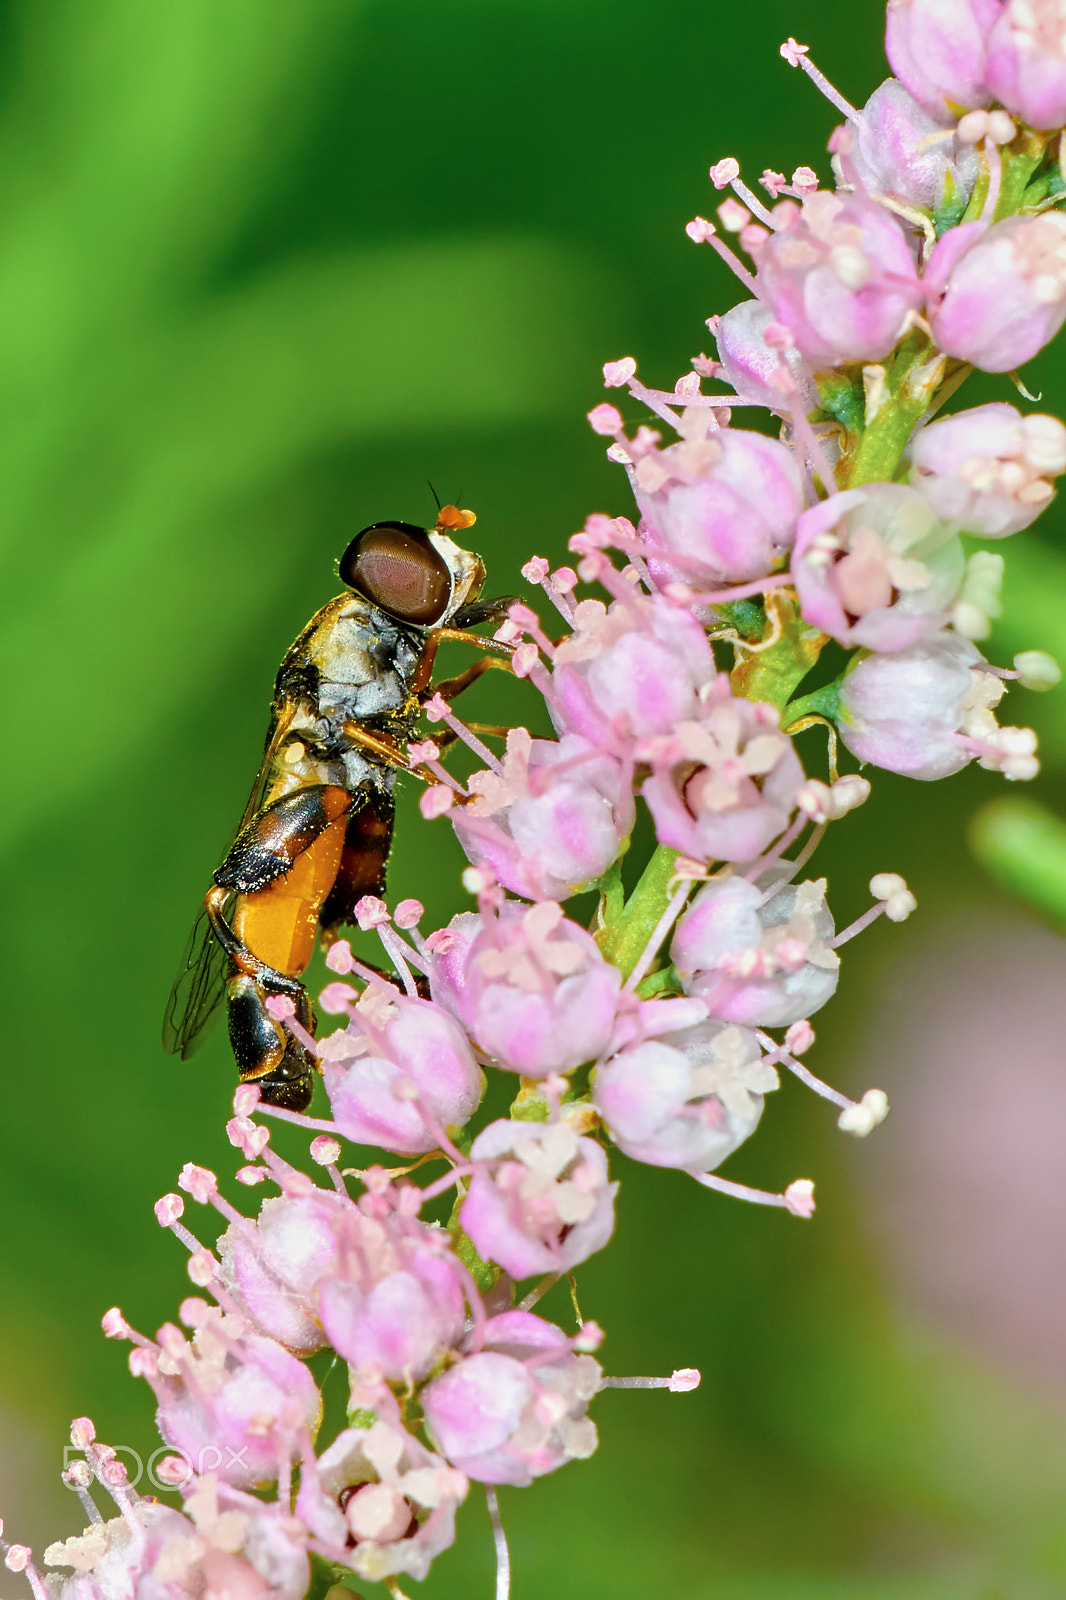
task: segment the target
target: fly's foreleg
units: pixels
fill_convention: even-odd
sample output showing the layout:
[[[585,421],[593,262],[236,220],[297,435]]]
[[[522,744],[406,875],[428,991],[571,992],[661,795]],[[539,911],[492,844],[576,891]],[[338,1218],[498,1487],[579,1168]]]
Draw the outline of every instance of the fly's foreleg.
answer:
[[[489,670],[496,669],[512,672],[509,659],[503,659],[493,656],[483,656],[474,662],[461,673],[436,685],[423,689],[421,698],[425,699],[439,694],[446,702],[450,702]]]
[[[441,643],[447,640],[475,645],[483,652],[489,652],[481,658],[486,662],[494,661],[505,670],[510,670],[510,660],[514,647],[500,641],[485,638],[461,628],[442,627],[434,629],[427,638],[412,689],[414,694],[422,698],[430,683],[437,654]],[[499,660],[490,653],[496,651]],[[506,604],[514,603],[509,599]]]

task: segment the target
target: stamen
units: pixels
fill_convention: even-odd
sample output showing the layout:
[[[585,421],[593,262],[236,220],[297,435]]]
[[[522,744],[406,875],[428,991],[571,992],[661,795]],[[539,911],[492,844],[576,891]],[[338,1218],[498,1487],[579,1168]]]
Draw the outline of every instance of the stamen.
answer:
[[[989,168],[989,180],[988,189],[980,217],[982,223],[989,225],[994,221],[1002,184],[1002,162],[999,150],[990,135],[984,139],[983,152]]]
[[[561,1277],[561,1273],[557,1272],[548,1274],[535,1285],[519,1303],[516,1309],[523,1311],[530,1311]]]
[[[759,286],[755,277],[732,251],[717,235],[714,225],[705,219],[698,217],[686,225],[686,233],[695,243],[708,243],[719,255],[734,274],[756,298],[760,298]]]
[[[712,1173],[691,1175],[703,1186],[748,1202],[787,1209],[794,1215],[806,1219],[812,1215],[815,1208],[813,1185],[810,1180],[802,1179],[794,1180],[783,1193],[777,1194],[752,1188],[723,1179]]]
[[[780,48],[779,53],[791,66],[800,68],[825,97],[855,126],[860,128],[864,125],[861,113],[847,101],[809,59],[807,46],[798,44],[791,36]]]
[[[786,1047],[778,1044],[772,1037],[758,1028],[756,1034],[759,1041],[768,1052],[768,1060],[785,1065],[788,1070],[816,1094],[843,1109],[848,1109],[854,1106],[856,1102],[818,1078],[791,1054]]]
[[[669,1377],[655,1376],[628,1376],[620,1377],[604,1376],[600,1382],[600,1389],[665,1389],[677,1393],[688,1393],[700,1386],[701,1374],[698,1369],[676,1369]]]
[[[61,1474],[63,1480],[75,1491],[90,1525],[104,1522],[102,1514],[89,1493],[89,1488],[92,1478],[91,1470],[85,1461],[73,1462],[71,1467]]]
[[[886,903],[882,901],[875,905],[832,938],[826,941],[827,947],[834,949],[847,942],[863,931],[885,912]]]
[[[749,597],[792,582],[792,576],[790,572],[774,574],[726,589],[706,592],[691,592],[686,589],[684,594],[671,595],[669,585],[664,591],[668,598],[675,598],[690,606],[697,605],[701,606],[718,604]],[[677,565],[672,551],[669,558]]]
[[[624,987],[622,992],[633,992],[641,982],[667,934],[679,915],[692,887],[691,880],[685,879],[676,889],[645,946]]]
[[[442,721],[489,767],[501,777],[504,771],[502,765],[492,752],[474,735],[464,723],[452,713],[441,696],[437,693],[425,703],[425,711],[431,722]]]
[[[493,1532],[497,1566],[495,1600],[509,1600],[510,1592],[510,1554],[499,1510],[497,1491],[492,1485],[486,1485],[485,1490],[488,1509]]]
[[[799,836],[808,823],[809,818],[801,813],[789,826],[773,847],[755,861],[744,875],[747,882],[754,882],[768,866],[772,865]],[[764,893],[761,903],[763,904],[777,894],[782,886],[781,881],[775,881]]]

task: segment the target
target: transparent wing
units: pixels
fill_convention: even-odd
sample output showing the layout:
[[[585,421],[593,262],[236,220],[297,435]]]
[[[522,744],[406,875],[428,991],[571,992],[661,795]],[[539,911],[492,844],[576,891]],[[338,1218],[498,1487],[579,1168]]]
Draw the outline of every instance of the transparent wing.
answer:
[[[188,1059],[201,1045],[215,1020],[223,997],[226,975],[226,956],[213,933],[205,912],[201,911],[190,933],[166,1007],[162,1030],[162,1042],[165,1053]],[[292,720],[295,706],[286,704],[273,717],[263,758],[241,819],[223,855],[223,859],[242,830],[262,806],[279,745]]]
[[[162,1041],[164,1052],[188,1059],[204,1040],[217,1016],[224,992],[226,972],[226,955],[214,935],[205,912],[201,912],[190,933],[164,1015]]]

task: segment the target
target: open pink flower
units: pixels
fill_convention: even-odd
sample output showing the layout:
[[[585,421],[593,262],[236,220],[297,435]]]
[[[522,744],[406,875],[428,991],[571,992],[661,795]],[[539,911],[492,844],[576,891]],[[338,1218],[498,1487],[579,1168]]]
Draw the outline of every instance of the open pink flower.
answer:
[[[317,1189],[311,1194],[265,1198],[257,1220],[231,1224],[219,1242],[222,1279],[261,1331],[300,1354],[308,1354],[328,1343],[318,1313],[318,1287],[333,1269],[343,1228],[353,1225],[354,1203],[345,1196]]]
[[[575,731],[600,747],[621,753],[633,739],[665,732],[679,720],[697,714],[699,690],[714,673],[713,657],[703,627],[691,613],[653,598],[640,599],[635,593],[630,603],[613,602],[608,608],[596,601],[583,601],[577,606],[575,631],[556,649],[551,679],[557,700],[552,712],[560,732]]]
[[[764,1059],[755,1035],[743,1028],[709,1020],[620,1051],[597,1069],[593,1100],[615,1143],[631,1158],[652,1165],[679,1168],[692,1173],[710,1172],[753,1132],[762,1113],[764,1093],[778,1087],[778,1074]]]
[[[476,1167],[459,1218],[482,1258],[498,1263],[515,1280],[537,1273],[565,1273],[606,1245],[614,1229],[614,1200],[618,1185],[607,1182],[607,1161],[602,1147],[590,1138],[579,1137],[565,1121],[538,1123],[499,1119],[484,1129],[473,1143],[469,1157]]]
[[[422,1377],[461,1336],[464,1317],[463,1279],[450,1249],[450,1235],[388,1206],[383,1196],[367,1196],[340,1232],[336,1255],[318,1289],[321,1322],[332,1346],[355,1369],[401,1381]]]
[[[801,474],[794,455],[782,444],[756,432],[734,429],[714,430],[708,407],[687,409],[677,425],[683,439],[663,450],[642,452],[631,473],[636,500],[668,562],[675,560],[679,576],[712,584],[738,583],[768,574],[793,545],[796,521],[805,504]]]
[[[458,1362],[428,1384],[420,1396],[429,1433],[444,1457],[467,1476],[481,1482],[524,1485],[573,1459],[586,1459],[596,1450],[596,1429],[586,1415],[587,1405],[600,1386],[601,1368],[591,1356],[574,1354],[560,1329],[527,1312],[511,1311],[488,1320],[482,1349]]]
[[[348,1029],[326,1037],[320,1044],[325,1087],[339,1132],[354,1141],[404,1153],[424,1153],[440,1145],[440,1129],[466,1124],[481,1098],[481,1074],[466,1036],[450,1014],[431,1002],[401,994],[384,985],[371,985],[360,1001]]]
[[[768,882],[752,883],[737,875],[705,884],[676,928],[670,952],[687,992],[704,1001],[711,1017],[748,1026],[785,1027],[819,1009],[835,992],[839,976],[839,959],[827,943],[835,929],[825,901],[826,879],[774,888],[773,868]]]
[[[48,1567],[73,1566],[75,1575],[67,1579],[49,1578],[49,1590],[57,1600],[112,1600],[133,1595],[145,1600],[199,1600],[206,1596],[227,1596],[234,1600],[302,1600],[310,1580],[306,1533],[284,1507],[239,1492],[211,1475],[192,1479],[186,1488],[184,1513],[144,1498],[127,1505],[125,1516],[89,1526],[84,1534],[49,1546],[44,1555]]]
[[[1027,528],[1056,495],[1051,480],[1066,470],[1066,429],[1057,418],[1041,414],[1023,417],[1013,405],[997,402],[960,412],[929,424],[914,438],[909,454],[915,470],[914,483],[939,517],[971,533],[987,538],[1002,538]]]
[[[723,674],[714,682],[699,720],[680,724],[672,737],[649,743],[644,752],[652,771],[641,791],[653,817],[659,841],[699,860],[750,861],[759,855],[787,826],[804,775],[791,741],[780,731],[777,708],[732,696],[728,677]]]
[[[403,1573],[424,1580],[434,1558],[455,1541],[455,1513],[469,1489],[465,1477],[438,1457],[402,1427],[380,1419],[367,1428],[345,1428],[318,1459],[304,1457],[296,1509],[301,1520],[334,1561],[349,1567],[361,1578],[374,1582]]]
[[[792,201],[782,201],[774,210],[776,228],[756,254],[760,290],[776,319],[790,330],[799,351],[819,370],[845,362],[874,362],[888,354],[900,336],[910,314],[919,310],[923,297],[910,246],[898,221],[888,210],[860,196],[818,191],[803,201],[802,210]]]
[[[486,769],[473,775],[468,784],[477,797],[468,805],[453,808],[449,815],[460,843],[472,863],[487,868],[504,888],[530,899],[561,899],[603,874],[616,858],[635,821],[631,775],[625,764],[577,734],[564,734],[560,741],[533,740],[525,728],[510,729],[501,773]]]
[[[960,541],[917,491],[904,485],[876,483],[835,495],[806,512],[800,522],[793,562],[793,575],[804,619],[846,646],[862,645],[885,652],[905,648],[917,639],[942,627],[963,580],[965,559]]]
[[[205,1306],[191,1342],[171,1323],[160,1329],[158,1347],[142,1346],[132,1356],[137,1370],[148,1380],[158,1400],[157,1423],[164,1440],[182,1452],[198,1472],[214,1472],[224,1482],[243,1489],[277,1478],[296,1457],[302,1436],[319,1425],[321,1398],[308,1368],[274,1340],[246,1333],[241,1320]]]
[[[1001,770],[1009,777],[1026,780],[1036,774],[1035,735],[1028,729],[998,727],[992,710],[1005,692],[1003,680],[983,669],[983,658],[969,639],[944,631],[892,655],[872,654],[858,658],[842,680],[840,731],[844,744],[858,759],[917,779],[934,780],[961,770],[976,756],[980,765]]]
[[[460,931],[461,942],[447,953],[444,971],[431,973],[431,988],[444,1004],[452,1006],[481,1047],[505,1069],[536,1078],[570,1071],[582,1063],[596,1059],[608,1045],[618,1007],[622,974],[603,958],[589,932],[565,917],[558,903],[546,901],[529,908],[506,902],[497,917],[485,917],[468,944],[464,935],[473,931],[469,923]]]

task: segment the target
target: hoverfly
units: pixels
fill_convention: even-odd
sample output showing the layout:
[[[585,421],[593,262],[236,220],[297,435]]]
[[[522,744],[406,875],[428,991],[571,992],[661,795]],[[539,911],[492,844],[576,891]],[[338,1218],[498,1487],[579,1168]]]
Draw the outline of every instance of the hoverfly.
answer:
[[[445,505],[433,530],[402,522],[375,522],[352,539],[337,566],[346,589],[314,615],[285,656],[276,679],[264,756],[241,822],[208,890],[168,1003],[163,1028],[163,1049],[186,1058],[197,1048],[223,996],[227,1005],[229,1036],[241,1081],[257,1082],[266,1102],[298,1111],[307,1108],[313,1092],[314,1058],[266,1008],[271,996],[291,997],[297,1020],[313,1034],[315,1016],[301,979],[320,937],[329,944],[363,895],[382,893],[394,819],[393,789],[424,700],[433,692],[450,699],[489,667],[509,664],[484,654],[460,675],[431,689],[433,664],[442,639],[462,640],[509,655],[509,647],[482,638],[468,630],[503,618],[513,599],[480,600],[486,572],[479,557],[456,544],[446,530],[471,526],[475,515]]]

